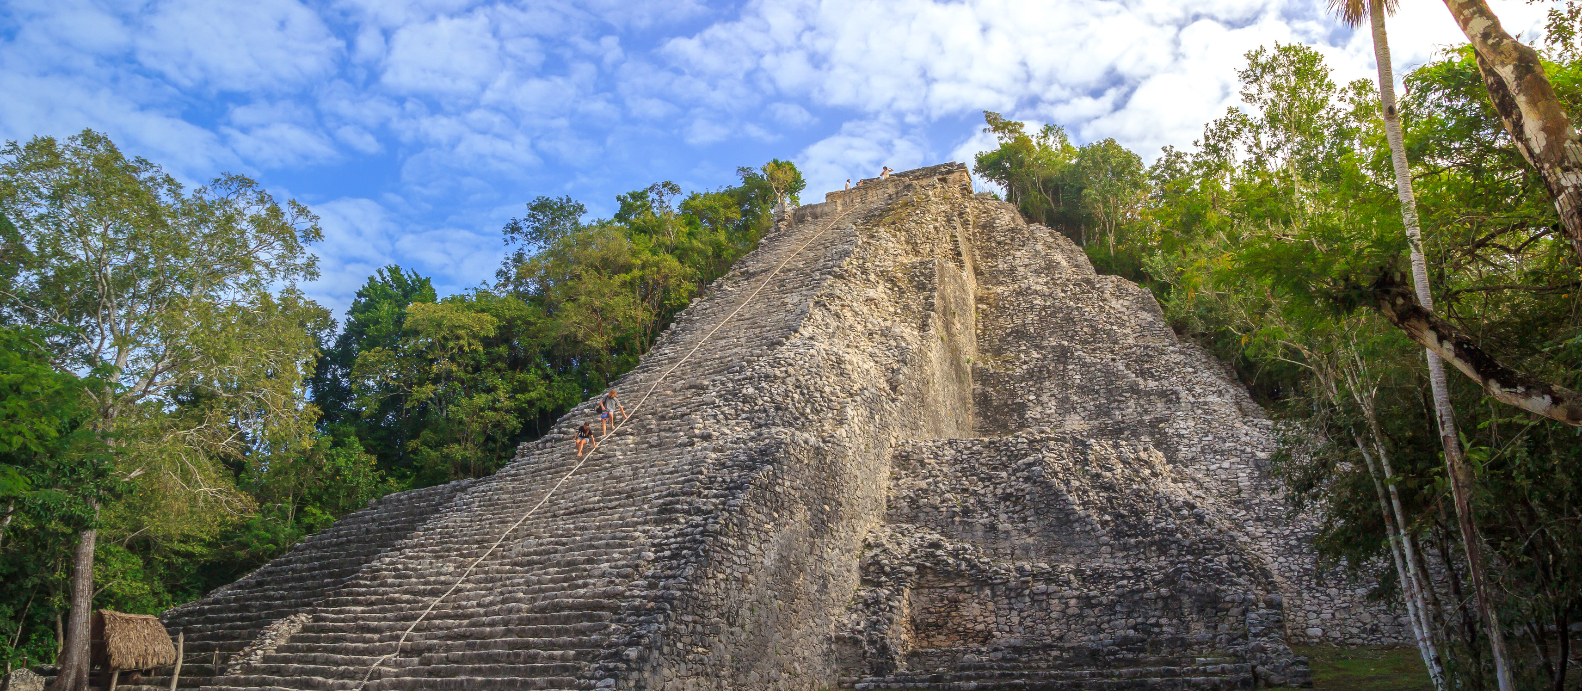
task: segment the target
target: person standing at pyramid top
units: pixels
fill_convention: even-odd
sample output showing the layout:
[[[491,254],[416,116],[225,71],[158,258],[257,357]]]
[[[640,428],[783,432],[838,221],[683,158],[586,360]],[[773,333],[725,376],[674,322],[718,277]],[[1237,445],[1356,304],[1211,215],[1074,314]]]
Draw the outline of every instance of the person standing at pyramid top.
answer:
[[[892,169],[887,166],[884,166],[880,174],[880,179],[887,179],[892,171]]]
[[[618,409],[624,420],[628,416],[617,400],[617,391],[611,388],[600,401],[597,408],[601,422],[601,436],[605,435],[614,423],[613,415]]]
[[[845,186],[845,190],[848,191],[851,189],[851,180],[848,178],[846,181]]]

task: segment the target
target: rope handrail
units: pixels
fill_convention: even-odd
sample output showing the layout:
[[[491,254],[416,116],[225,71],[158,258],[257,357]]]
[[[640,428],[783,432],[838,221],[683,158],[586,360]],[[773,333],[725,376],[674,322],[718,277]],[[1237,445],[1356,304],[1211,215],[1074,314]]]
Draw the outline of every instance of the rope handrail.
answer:
[[[411,632],[431,613],[436,606],[455,591],[482,561],[492,555],[501,543],[549,500],[565,482],[583,467],[602,447],[602,442],[624,427],[642,408],[655,389],[727,324],[748,304],[795,258],[830,230],[836,223],[858,207],[854,205],[835,216],[821,229],[799,247],[792,252],[761,281],[756,289],[742,301],[684,355],[653,381],[633,409],[608,432],[598,437],[596,445],[559,479],[541,499],[498,537],[483,554],[474,560],[445,592],[432,600],[419,617],[408,626],[397,641],[394,651],[381,657],[372,664],[355,689],[361,691],[373,674],[383,663],[396,656]]]

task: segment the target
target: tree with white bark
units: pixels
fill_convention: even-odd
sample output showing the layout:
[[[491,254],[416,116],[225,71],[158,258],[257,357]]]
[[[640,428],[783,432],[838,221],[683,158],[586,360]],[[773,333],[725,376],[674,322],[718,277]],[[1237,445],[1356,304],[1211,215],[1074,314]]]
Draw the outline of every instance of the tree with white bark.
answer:
[[[1512,691],[1512,681],[1503,633],[1492,601],[1481,537],[1478,533],[1471,504],[1475,475],[1464,454],[1457,431],[1455,411],[1451,403],[1442,357],[1438,349],[1428,348],[1425,353],[1436,419],[1463,545],[1480,617],[1487,632],[1500,691]],[[1356,27],[1366,18],[1370,25],[1377,67],[1379,99],[1402,218],[1410,250],[1411,274],[1417,303],[1431,316],[1433,299],[1424,252],[1417,208],[1395,95],[1394,77],[1385,22],[1395,3],[1387,0],[1331,0],[1331,6],[1346,23]],[[1417,640],[1437,685],[1442,689],[1443,677],[1437,654],[1431,650],[1432,642],[1420,631]],[[1380,311],[1388,313],[1392,308],[1386,305]],[[1387,455],[1379,459],[1388,467]],[[1407,585],[1408,596],[1416,589]]]

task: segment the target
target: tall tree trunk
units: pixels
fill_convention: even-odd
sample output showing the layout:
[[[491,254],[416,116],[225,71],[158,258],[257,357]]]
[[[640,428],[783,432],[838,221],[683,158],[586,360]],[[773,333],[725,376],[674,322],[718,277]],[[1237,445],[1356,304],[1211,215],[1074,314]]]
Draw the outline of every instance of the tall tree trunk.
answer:
[[[1374,449],[1378,455],[1383,477],[1382,483],[1378,471],[1360,436],[1353,433],[1374,482],[1389,537],[1392,543],[1392,551],[1418,646],[1431,680],[1438,691],[1445,690],[1443,662],[1434,639],[1435,629],[1424,591],[1431,587],[1419,572],[1413,542],[1395,484],[1382,430],[1378,422],[1372,394],[1364,395],[1362,389],[1361,358],[1354,351],[1351,356],[1358,370],[1343,369],[1351,395],[1363,412]]]
[[[1461,535],[1468,561],[1468,571],[1480,616],[1487,630],[1500,691],[1514,691],[1500,624],[1492,604],[1484,566],[1481,540],[1477,532],[1470,503],[1475,479],[1461,449],[1442,361],[1436,351],[1426,350],[1432,395]],[[1419,304],[1431,313],[1433,306],[1411,181],[1393,87],[1393,72],[1385,27],[1384,0],[1370,0],[1369,9],[1378,73],[1382,108],[1404,223],[1410,246],[1413,280]],[[1450,5],[1478,5],[1488,10],[1482,0],[1445,0]],[[1574,148],[1576,136],[1562,112],[1557,110]],[[1539,65],[1537,75],[1545,90],[1549,87]],[[1582,159],[1574,169],[1582,173]],[[1582,224],[1578,224],[1578,238],[1582,238]],[[1493,27],[1503,34],[1496,21]]]
[[[1483,677],[1482,658],[1478,643],[1482,628],[1473,611],[1468,609],[1470,599],[1466,595],[1457,565],[1453,560],[1453,549],[1450,544],[1452,535],[1447,523],[1442,501],[1437,505],[1436,534],[1439,541],[1436,551],[1443,567],[1450,596],[1449,601],[1456,605],[1459,626],[1468,654],[1472,656],[1471,665],[1459,665],[1464,669],[1470,669],[1469,680],[1473,689],[1479,691],[1483,688]]]
[[[1432,587],[1422,570],[1418,568],[1419,560],[1412,535],[1407,529],[1408,523],[1402,508],[1397,487],[1393,480],[1393,471],[1375,420],[1373,422],[1373,434],[1396,523],[1399,527],[1407,570],[1414,597],[1418,600],[1423,630],[1428,633],[1429,651],[1433,659],[1428,663],[1430,674],[1438,683],[1443,684],[1443,665],[1433,638],[1436,628],[1431,614],[1432,610],[1426,595],[1432,592]]]
[[[1562,226],[1578,255],[1582,258],[1582,142],[1548,80],[1537,52],[1509,35],[1484,0],[1443,0],[1472,45],[1487,89],[1508,133],[1513,137],[1521,153],[1540,173],[1555,202]]]
[[[1435,609],[1426,601],[1433,596],[1432,585],[1429,581],[1425,570],[1419,567],[1420,560],[1411,533],[1406,528],[1412,523],[1407,520],[1393,475],[1393,470],[1385,440],[1385,436],[1379,423],[1373,395],[1363,396],[1360,389],[1361,377],[1357,374],[1349,384],[1354,398],[1364,413],[1373,445],[1378,456],[1396,524],[1401,530],[1407,570],[1413,587],[1417,590],[1425,630],[1433,632],[1437,629],[1429,613]],[[1353,351],[1353,358],[1361,372],[1361,358]]]
[[[1402,588],[1403,600],[1406,606],[1415,641],[1435,689],[1441,691],[1445,689],[1443,671],[1438,652],[1432,638],[1432,629],[1428,626],[1429,619],[1423,611],[1424,603],[1418,590],[1415,574],[1408,572],[1406,550],[1402,543],[1406,536],[1403,528],[1398,528],[1391,511],[1384,487],[1373,459],[1360,436],[1354,434],[1354,442],[1363,456],[1374,484],[1386,530],[1391,553]]]
[[[91,528],[81,531],[75,554],[70,591],[69,616],[58,676],[51,685],[50,691],[82,691],[88,688],[90,665],[90,632],[93,589],[93,568],[96,539],[96,529]]]
[[[1557,668],[1551,687],[1553,691],[1564,691],[1571,651],[1570,640],[1571,639],[1569,618],[1564,607],[1555,607],[1556,614],[1555,618],[1559,635],[1559,648],[1557,652]]]
[[[15,511],[15,500],[8,502],[5,512],[3,520],[0,520],[0,545],[3,545],[3,539],[6,531],[12,521]]]

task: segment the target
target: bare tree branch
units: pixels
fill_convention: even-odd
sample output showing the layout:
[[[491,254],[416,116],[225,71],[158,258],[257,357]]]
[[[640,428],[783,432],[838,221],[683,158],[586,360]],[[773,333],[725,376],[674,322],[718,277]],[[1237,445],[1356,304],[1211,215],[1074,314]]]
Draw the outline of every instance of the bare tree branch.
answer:
[[[1496,400],[1569,425],[1582,427],[1582,397],[1575,391],[1522,374],[1504,365],[1477,345],[1467,334],[1421,306],[1410,286],[1394,270],[1380,273],[1370,288],[1372,298],[1378,311],[1414,341],[1436,354],[1477,383]]]

